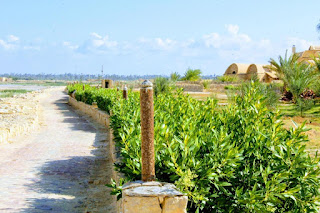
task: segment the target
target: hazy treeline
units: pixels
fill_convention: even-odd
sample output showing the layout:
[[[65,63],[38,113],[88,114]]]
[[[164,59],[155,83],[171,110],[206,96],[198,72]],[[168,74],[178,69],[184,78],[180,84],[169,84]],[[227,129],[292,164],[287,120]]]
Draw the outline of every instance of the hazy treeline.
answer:
[[[71,80],[69,81],[76,80],[81,80],[98,79],[102,79],[123,80],[128,80],[149,79],[153,79],[157,77],[165,77],[169,78],[169,76],[163,75],[117,75],[113,74],[111,75],[107,74],[102,76],[103,75],[91,74],[74,74],[70,73],[60,74],[43,74],[45,73],[37,74],[32,74],[24,73],[26,74],[14,73],[7,73],[0,75],[0,76],[5,77],[13,78],[13,80]],[[208,75],[204,76],[201,76],[202,79],[214,79],[218,76],[214,75]]]

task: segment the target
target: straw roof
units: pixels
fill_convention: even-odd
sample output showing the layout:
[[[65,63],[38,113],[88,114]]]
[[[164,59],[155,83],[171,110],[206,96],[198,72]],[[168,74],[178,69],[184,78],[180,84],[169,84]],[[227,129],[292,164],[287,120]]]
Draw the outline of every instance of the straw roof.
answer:
[[[268,65],[255,64],[251,64],[248,68],[247,73],[250,74],[262,74],[266,72],[266,70],[265,66],[266,66]]]
[[[275,79],[279,78],[276,73],[277,72],[271,71],[273,72],[266,72],[266,75],[270,76],[271,78]]]
[[[225,72],[225,74],[247,74],[247,69],[248,71],[249,64],[242,64],[238,63],[234,63],[230,65]]]
[[[320,46],[310,46],[309,50],[307,50],[301,53],[299,58],[298,61],[299,62],[305,61],[309,61],[313,59],[315,57],[319,57],[320,51]]]
[[[320,46],[311,46],[310,45],[309,50],[320,50]]]

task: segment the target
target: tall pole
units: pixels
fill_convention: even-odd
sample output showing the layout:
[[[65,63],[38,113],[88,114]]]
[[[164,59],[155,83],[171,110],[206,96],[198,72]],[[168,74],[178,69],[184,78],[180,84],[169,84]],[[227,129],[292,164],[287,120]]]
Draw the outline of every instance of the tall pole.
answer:
[[[103,80],[103,66],[102,64],[101,77]]]
[[[142,174],[142,181],[155,181],[155,167],[154,144],[154,118],[153,95],[153,85],[150,81],[146,80],[141,84],[140,94],[141,116],[141,136],[142,142],[141,140]]]

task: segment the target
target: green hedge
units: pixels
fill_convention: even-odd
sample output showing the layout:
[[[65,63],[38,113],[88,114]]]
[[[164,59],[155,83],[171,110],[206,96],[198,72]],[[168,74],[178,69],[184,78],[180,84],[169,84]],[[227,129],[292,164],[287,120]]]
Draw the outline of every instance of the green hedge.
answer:
[[[156,176],[159,181],[172,182],[189,197],[188,212],[316,212],[319,198],[319,159],[311,157],[306,151],[304,144],[308,138],[302,133],[306,131],[304,126],[288,130],[283,127],[280,114],[276,112],[271,112],[267,109],[265,98],[253,84],[247,92],[241,96],[235,97],[235,102],[223,108],[217,107],[217,101],[210,98],[203,102],[182,94],[182,91],[166,94],[159,94],[154,101],[155,115],[155,134]],[[122,94],[113,89],[97,89],[87,86],[83,92],[82,85],[68,86],[69,93],[76,90],[76,99],[86,102],[97,101],[99,107],[109,113],[112,109],[111,123],[118,152],[121,157],[121,162],[116,165],[117,170],[125,174],[127,181],[141,179],[140,144],[141,140],[139,94],[129,91],[129,100],[121,99]]]

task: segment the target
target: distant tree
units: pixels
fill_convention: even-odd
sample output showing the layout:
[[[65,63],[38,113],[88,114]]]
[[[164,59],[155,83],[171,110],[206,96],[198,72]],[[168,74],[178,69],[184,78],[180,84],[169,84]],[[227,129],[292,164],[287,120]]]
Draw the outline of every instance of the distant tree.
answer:
[[[171,74],[170,77],[171,80],[174,81],[174,82],[179,80],[181,76],[179,76],[181,75],[176,72],[175,72]]]
[[[170,92],[173,88],[172,86],[172,82],[167,78],[163,77],[157,77],[156,79],[155,77],[154,84],[154,90],[155,96],[157,96],[162,93],[166,93]]]
[[[202,73],[200,69],[191,69],[189,68],[186,72],[183,78],[182,79],[182,80],[189,81],[196,81],[201,80],[201,73]]]

